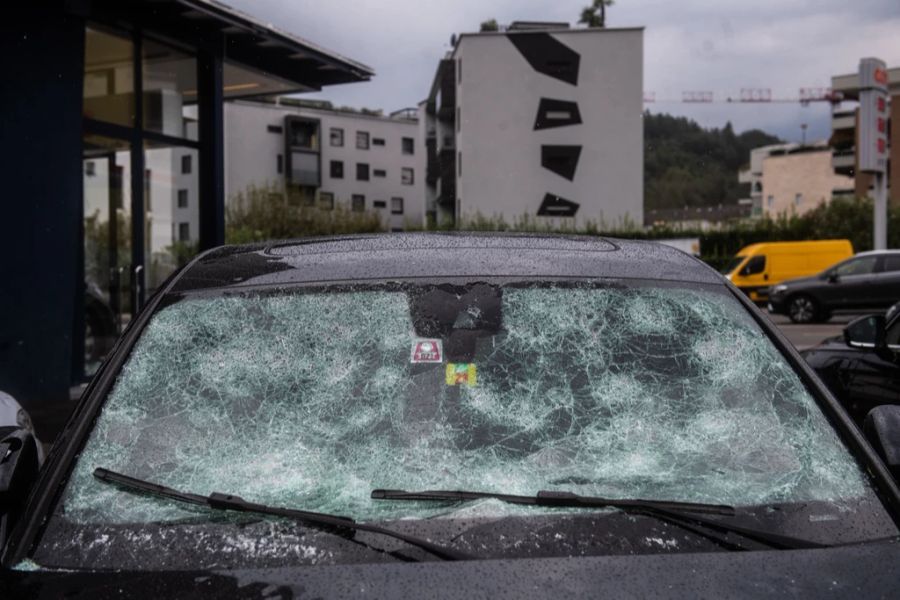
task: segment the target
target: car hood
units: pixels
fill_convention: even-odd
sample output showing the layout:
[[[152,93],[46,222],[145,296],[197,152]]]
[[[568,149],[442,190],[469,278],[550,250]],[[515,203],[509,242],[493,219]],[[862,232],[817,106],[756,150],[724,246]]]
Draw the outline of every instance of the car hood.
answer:
[[[6,571],[0,581],[0,597],[91,598],[123,597],[264,598],[428,597],[433,598],[543,598],[650,597],[764,597],[773,596],[808,597],[879,597],[894,594],[900,575],[900,546],[895,540],[877,543],[811,550],[669,554],[580,558],[501,560],[353,565],[279,569],[194,572],[118,572],[94,573]]]

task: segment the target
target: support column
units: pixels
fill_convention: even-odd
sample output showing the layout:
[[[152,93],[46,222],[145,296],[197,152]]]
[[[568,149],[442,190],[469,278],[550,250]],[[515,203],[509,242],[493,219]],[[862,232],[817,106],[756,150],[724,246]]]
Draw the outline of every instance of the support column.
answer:
[[[221,52],[201,51],[198,56],[199,120],[199,140],[200,144],[199,171],[199,188],[200,192],[199,211],[199,237],[200,249],[204,250],[224,244],[225,224],[224,210],[225,206],[224,189],[224,134],[223,57]]]

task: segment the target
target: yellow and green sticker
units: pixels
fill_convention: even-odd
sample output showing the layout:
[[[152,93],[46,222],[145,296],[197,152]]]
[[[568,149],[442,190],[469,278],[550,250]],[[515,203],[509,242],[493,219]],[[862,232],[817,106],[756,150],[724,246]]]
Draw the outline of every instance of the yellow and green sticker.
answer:
[[[448,363],[445,370],[446,378],[446,384],[451,386],[460,385],[466,385],[473,388],[477,382],[477,372],[476,365],[472,363]]]

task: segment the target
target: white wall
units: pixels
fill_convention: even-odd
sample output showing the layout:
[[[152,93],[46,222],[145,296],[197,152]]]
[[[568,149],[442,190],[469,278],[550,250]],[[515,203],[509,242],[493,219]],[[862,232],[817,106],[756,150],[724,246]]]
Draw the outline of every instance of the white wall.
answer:
[[[268,125],[284,126],[287,114],[320,119],[321,173],[321,191],[334,193],[336,203],[350,204],[353,194],[364,194],[366,210],[377,210],[387,228],[398,229],[411,224],[420,227],[424,221],[424,181],[425,147],[416,122],[411,121],[286,106],[265,105],[251,102],[230,102],[225,104],[225,136],[226,202],[251,185],[284,185],[284,175],[277,172],[278,155],[283,154],[285,149],[284,133],[269,133]],[[330,145],[330,128],[344,129],[344,145],[336,148]],[[330,164],[332,160],[344,161],[344,178],[336,179],[330,177]],[[356,149],[356,131],[369,132],[370,145],[368,150]],[[359,182],[356,178],[356,163],[369,164],[369,180]],[[391,214],[392,197],[404,198],[404,214]],[[401,180],[402,167],[412,168],[414,173],[413,185],[404,185]],[[402,137],[413,138],[414,155],[402,154]],[[384,138],[385,146],[373,146],[372,138]],[[385,202],[386,209],[373,209],[376,200]],[[385,178],[375,177],[374,170],[386,170]]]
[[[643,222],[642,30],[596,30],[556,31],[551,35],[581,56],[577,87],[535,71],[504,34],[462,36],[455,53],[462,76],[457,78],[457,101],[461,114],[461,127],[456,139],[462,165],[457,181],[457,194],[463,219],[479,212],[485,216],[502,215],[509,223],[526,213],[533,218],[547,192],[581,204],[575,218],[579,226],[590,220],[614,227],[627,218],[639,225]],[[541,97],[578,102],[583,124],[535,131],[534,125]],[[583,146],[573,182],[541,167],[541,144]],[[556,218],[555,222],[572,224],[572,219]]]

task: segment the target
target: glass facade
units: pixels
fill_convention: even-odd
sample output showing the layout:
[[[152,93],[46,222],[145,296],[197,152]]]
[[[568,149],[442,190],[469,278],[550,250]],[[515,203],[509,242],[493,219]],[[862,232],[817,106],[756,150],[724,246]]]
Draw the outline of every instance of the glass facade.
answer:
[[[130,267],[132,252],[131,223],[131,191],[130,184],[131,154],[128,142],[103,136],[86,134],[83,140],[83,226],[85,303],[84,314],[85,341],[84,348],[84,370],[86,375],[92,375],[132,315],[132,299],[129,290]]]
[[[134,45],[131,39],[104,31],[90,25],[86,28],[85,43],[85,60],[83,86],[83,117],[130,127],[135,125],[134,69]]]
[[[199,249],[200,215],[199,193],[199,123],[197,118],[198,68],[196,56],[146,36],[88,25],[86,31],[83,97],[84,134],[83,143],[83,188],[84,308],[80,325],[84,332],[82,375],[91,376],[136,310],[174,270],[187,262]]]

